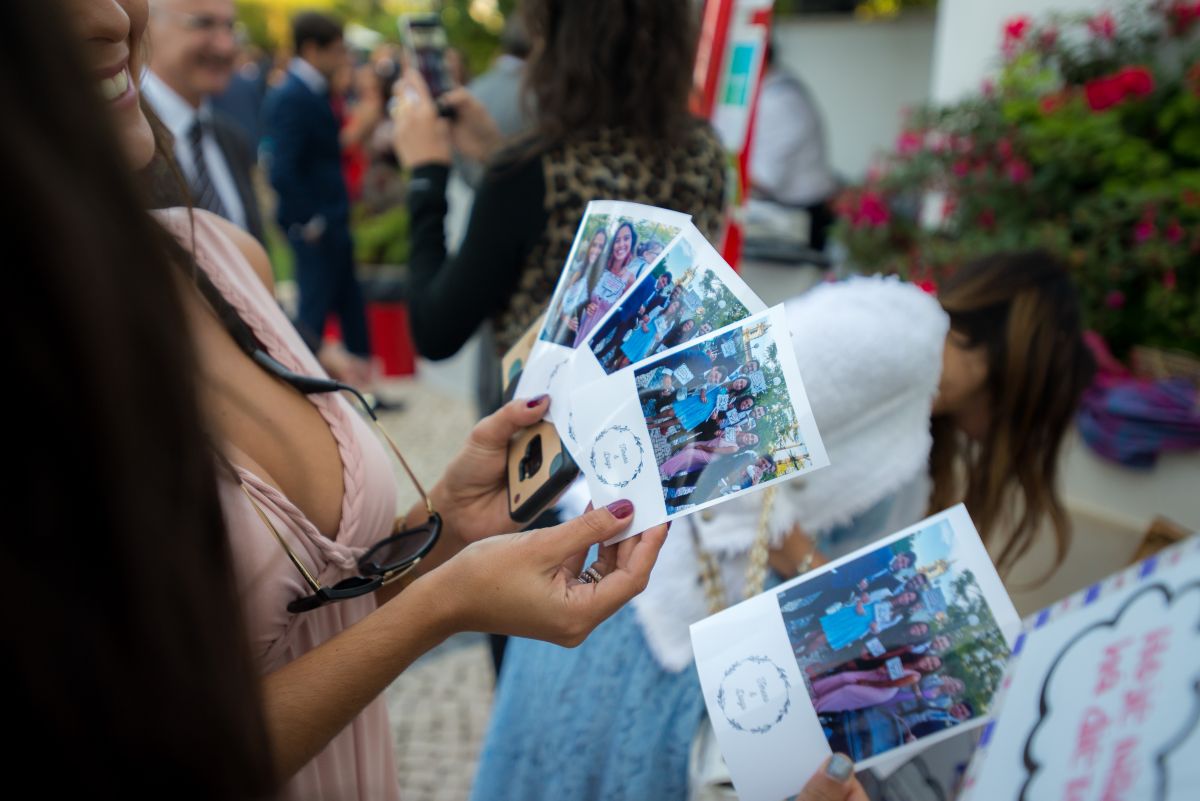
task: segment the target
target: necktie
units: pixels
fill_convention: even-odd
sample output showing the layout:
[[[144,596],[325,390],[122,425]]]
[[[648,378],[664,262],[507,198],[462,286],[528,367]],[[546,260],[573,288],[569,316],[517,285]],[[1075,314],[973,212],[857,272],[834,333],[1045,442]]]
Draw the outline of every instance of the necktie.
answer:
[[[212,182],[204,155],[202,143],[205,131],[203,123],[197,118],[190,129],[188,137],[192,155],[194,171],[191,187],[195,206],[209,211],[221,217],[228,218],[228,214]]]

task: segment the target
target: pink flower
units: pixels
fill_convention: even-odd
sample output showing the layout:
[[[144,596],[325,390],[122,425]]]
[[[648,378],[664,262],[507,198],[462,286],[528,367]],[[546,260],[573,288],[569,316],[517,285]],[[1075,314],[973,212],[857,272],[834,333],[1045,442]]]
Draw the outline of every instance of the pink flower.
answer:
[[[1039,102],[1040,111],[1045,115],[1050,115],[1062,107],[1068,99],[1068,93],[1064,91],[1053,93],[1042,97]]]
[[[1124,307],[1126,301],[1125,294],[1119,290],[1112,290],[1106,294],[1104,303],[1107,308],[1116,310]]]
[[[1124,97],[1124,91],[1120,83],[1114,77],[1106,76],[1087,82],[1084,87],[1085,96],[1091,110],[1097,112],[1105,110],[1120,103]]]
[[[958,159],[953,163],[952,168],[953,173],[959,178],[966,177],[970,171],[970,162],[965,159]]]
[[[996,144],[997,153],[1002,160],[1007,160],[1011,158],[1013,154],[1013,150],[1011,142],[1008,138],[1001,138]]]
[[[1177,244],[1183,239],[1184,233],[1184,229],[1177,220],[1172,220],[1168,225],[1164,232],[1164,238],[1172,244]]]
[[[1039,45],[1042,49],[1047,51],[1052,50],[1057,42],[1058,36],[1058,30],[1053,27],[1047,27],[1041,31],[1038,41]]]
[[[1135,225],[1134,232],[1135,241],[1139,244],[1145,243],[1154,237],[1156,233],[1156,227],[1151,219],[1143,219]]]
[[[1018,158],[1011,161],[1007,164],[1006,171],[1007,176],[1010,181],[1015,184],[1022,184],[1028,181],[1033,175],[1028,163]]]
[[[1168,270],[1163,277],[1163,287],[1169,292],[1176,290],[1177,280],[1175,270]]]
[[[1116,23],[1115,19],[1110,12],[1105,11],[1093,17],[1088,22],[1088,27],[1094,36],[1106,40],[1112,40],[1116,34]]]
[[[989,79],[985,79],[981,85],[981,91],[984,97],[989,99],[993,97],[995,93],[995,84],[993,80]]]
[[[923,149],[924,137],[920,132],[912,131],[904,131],[898,138],[896,144],[896,149],[900,156],[911,156],[919,153]]]

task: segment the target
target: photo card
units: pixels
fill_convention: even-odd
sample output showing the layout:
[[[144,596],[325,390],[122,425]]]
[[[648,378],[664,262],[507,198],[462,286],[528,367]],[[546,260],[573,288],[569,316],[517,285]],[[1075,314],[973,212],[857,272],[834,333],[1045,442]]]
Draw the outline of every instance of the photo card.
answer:
[[[794,795],[832,752],[846,752],[862,770],[881,760],[907,756],[986,721],[1021,622],[963,504],[959,505],[691,626],[691,638],[709,715],[738,794],[745,801],[773,801]]]
[[[654,268],[643,275],[630,291],[592,331],[578,358],[585,359],[589,353],[605,376],[638,363],[693,339],[701,337],[763,311],[767,308],[691,223]]]
[[[560,411],[565,405],[568,373],[565,368],[573,352],[646,271],[650,271],[691,219],[689,215],[655,207],[620,201],[591,201],[587,207],[535,343],[518,384],[517,395],[524,398],[548,393],[552,400],[547,418],[555,420],[556,398]]]
[[[675,347],[576,390],[571,397],[571,435],[595,505],[600,506],[624,498],[636,506],[630,534],[829,464],[801,379],[782,305]]]

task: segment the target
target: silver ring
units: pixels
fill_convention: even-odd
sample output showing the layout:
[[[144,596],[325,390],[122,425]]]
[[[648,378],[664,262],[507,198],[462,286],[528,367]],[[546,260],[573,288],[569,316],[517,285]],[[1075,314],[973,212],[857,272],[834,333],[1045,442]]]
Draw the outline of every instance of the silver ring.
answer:
[[[597,570],[594,565],[587,567],[578,577],[577,581],[582,584],[599,583],[605,576]]]

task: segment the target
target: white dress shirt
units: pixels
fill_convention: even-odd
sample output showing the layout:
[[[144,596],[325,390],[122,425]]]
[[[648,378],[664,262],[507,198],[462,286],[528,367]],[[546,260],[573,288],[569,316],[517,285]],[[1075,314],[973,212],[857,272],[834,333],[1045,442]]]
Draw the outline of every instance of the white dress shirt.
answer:
[[[294,56],[289,63],[288,70],[303,82],[314,94],[320,95],[328,92],[328,81],[314,66],[302,58]]]
[[[188,135],[197,119],[211,124],[213,110],[207,98],[198,109],[192,106],[151,71],[147,69],[143,74],[141,90],[175,140],[175,158],[190,183],[195,177],[196,167]],[[247,224],[245,210],[229,165],[210,128],[206,125],[202,138],[202,153],[212,185],[227,213],[230,221],[245,230]]]
[[[807,206],[829,199],[838,184],[827,159],[825,136],[819,113],[807,89],[798,80],[784,72],[772,68],[765,76],[761,87],[754,139],[750,156],[750,178],[752,187],[766,194],[770,200],[790,205]]]

